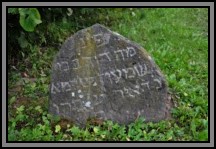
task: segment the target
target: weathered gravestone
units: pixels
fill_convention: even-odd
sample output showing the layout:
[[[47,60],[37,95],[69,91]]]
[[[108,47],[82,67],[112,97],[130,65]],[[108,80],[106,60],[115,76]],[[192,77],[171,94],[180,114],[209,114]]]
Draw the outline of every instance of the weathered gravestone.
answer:
[[[166,118],[169,113],[169,105],[166,81],[153,60],[142,47],[132,42],[118,34],[113,32],[101,25],[95,23],[95,25],[77,32],[64,43],[55,59],[53,64],[51,77],[49,110],[51,114],[58,115],[73,120],[76,124],[84,126],[88,118],[92,118],[94,117],[105,120],[111,120],[123,124],[128,124],[140,116],[144,117],[148,121],[158,121]]]

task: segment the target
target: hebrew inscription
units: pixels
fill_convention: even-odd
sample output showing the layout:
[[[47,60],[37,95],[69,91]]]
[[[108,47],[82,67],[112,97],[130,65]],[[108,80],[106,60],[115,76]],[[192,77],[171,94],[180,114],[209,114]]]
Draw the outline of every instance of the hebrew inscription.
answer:
[[[152,57],[140,46],[113,32],[101,25],[95,23],[95,25],[77,32],[66,41],[55,58],[52,66],[52,70],[50,88],[50,100],[49,109],[50,113],[59,115],[63,117],[71,119],[79,125],[84,126],[88,118],[94,117],[105,120],[112,120],[121,124],[128,124],[133,121],[139,116],[143,116],[148,121],[158,121],[166,118],[167,106],[167,86],[164,77],[159,69],[154,62]]]

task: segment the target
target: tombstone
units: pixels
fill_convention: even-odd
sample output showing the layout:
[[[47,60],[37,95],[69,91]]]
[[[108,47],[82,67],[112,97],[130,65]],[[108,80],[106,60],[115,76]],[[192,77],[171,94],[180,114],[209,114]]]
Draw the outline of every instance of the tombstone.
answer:
[[[151,121],[156,122],[160,120],[166,119],[169,114],[170,104],[168,98],[167,84],[164,77],[159,69],[154,62],[151,56],[139,45],[114,32],[99,24],[96,24],[88,28],[79,31],[69,38],[62,46],[53,63],[52,69],[50,89],[49,112],[71,120],[80,126],[84,126],[89,118],[96,118],[104,120],[111,120],[120,124],[128,124],[135,121],[139,117],[144,117],[146,121]]]

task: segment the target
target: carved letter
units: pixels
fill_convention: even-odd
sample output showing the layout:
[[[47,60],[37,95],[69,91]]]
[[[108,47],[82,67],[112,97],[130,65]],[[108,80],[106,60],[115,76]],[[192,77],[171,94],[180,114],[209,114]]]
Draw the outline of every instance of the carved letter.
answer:
[[[81,102],[81,100],[72,100],[71,104],[73,104],[74,111],[75,110],[78,112],[82,111],[82,107],[83,109],[82,105],[83,106]]]
[[[70,82],[61,82],[61,84],[62,90],[68,92],[66,91],[71,91],[71,87],[69,83]]]
[[[80,85],[84,86],[82,87],[87,87],[89,85],[85,78],[79,78],[78,76],[78,79],[80,83]]]
[[[72,59],[72,67],[75,69],[79,68],[79,63],[78,59],[74,59],[73,61]]]
[[[124,87],[124,89],[125,93],[129,95],[129,96],[134,98],[135,96],[130,93],[129,89],[128,89]]]
[[[60,89],[55,86],[53,82],[51,85],[51,93],[55,94],[60,92]],[[59,88],[59,83],[57,83],[58,85]]]
[[[74,80],[69,81],[71,86],[76,86],[78,82],[76,78],[72,79]]]
[[[130,54],[130,57],[134,57],[132,56],[136,55],[136,52],[134,48],[132,47],[127,47],[127,49],[129,52],[127,53],[129,53],[128,57]]]
[[[110,35],[111,34],[104,34],[104,37],[103,34],[96,34],[98,35],[93,35],[93,37],[95,41],[97,47],[100,47],[105,45],[109,43]]]
[[[100,100],[105,100],[107,96],[105,95],[107,94],[100,94],[99,97]]]
[[[102,34],[96,34],[98,35],[93,35],[93,37],[98,48],[99,47],[103,45],[104,45],[104,43],[103,39]]]
[[[142,83],[141,84],[142,86],[146,86],[149,90],[150,89],[149,84],[149,80],[148,82]]]
[[[103,40],[104,38],[104,43],[107,44],[109,43],[110,38],[110,34],[105,33],[104,36]]]
[[[62,111],[63,116],[70,116],[71,112],[71,104],[69,103],[60,103],[60,106],[64,106],[62,107],[61,108],[63,112]],[[68,106],[69,109],[67,109]]]
[[[107,119],[106,115],[104,111],[100,110],[100,111],[94,113],[95,117],[99,118],[97,119],[102,119],[102,117],[105,121]]]
[[[121,70],[125,73],[125,77],[126,79],[129,78],[134,78],[136,74],[133,68],[125,68],[127,69],[123,69]],[[133,75],[131,74],[132,75],[128,75],[129,71],[132,71]]]
[[[134,68],[136,71],[139,77],[140,76],[141,77],[147,74],[147,68],[145,64],[142,65],[138,64],[139,68],[138,70],[137,65],[134,66]],[[140,70],[139,71],[139,69],[140,69]]]
[[[136,74],[133,68],[127,68],[127,72],[132,71],[132,74],[127,76],[129,77],[127,78],[134,78]]]
[[[130,90],[139,95],[140,94],[142,94],[137,90],[135,90],[130,88]]]
[[[125,74],[125,79],[127,79],[127,75],[128,71],[126,69],[122,69],[122,70]]]
[[[134,48],[132,47],[127,47],[127,49],[123,49],[123,51],[125,51],[127,55],[127,57],[132,57],[137,54],[136,53],[136,52]]]
[[[110,53],[108,52],[104,53],[99,54],[100,58],[102,56],[106,56],[106,57],[110,62],[111,60],[108,54]]]
[[[124,94],[122,90],[113,90],[114,94],[115,93],[120,93],[123,98],[124,98]],[[118,94],[118,95],[119,95],[120,94]]]
[[[61,106],[68,106],[71,111],[71,104],[69,103],[60,103]]]
[[[114,71],[109,72],[114,76],[114,78],[116,83],[118,83],[122,75],[121,76],[121,71],[117,69],[116,72],[118,72],[118,75],[115,74]]]
[[[121,53],[122,58],[124,61],[124,54],[122,50],[118,50],[113,52],[116,54],[117,53]],[[118,58],[118,55],[117,56]]]
[[[89,80],[88,81],[89,85],[94,83],[95,81],[95,77],[90,77],[85,79]]]
[[[100,80],[101,88],[103,91],[107,91],[106,90],[104,86],[104,83],[102,75],[105,75],[103,74],[99,74],[98,72],[98,74]]]
[[[65,62],[61,62],[61,70],[66,71],[70,70],[69,69],[68,62],[64,61]]]
[[[82,48],[86,48],[86,46],[85,42],[83,38],[80,38],[80,47]]]
[[[54,69],[57,70],[61,70],[61,64],[59,63],[57,63],[54,65]]]
[[[106,72],[104,75],[106,76],[104,77],[108,76],[111,84],[112,84],[112,80],[110,76],[110,73]]]
[[[98,105],[104,101],[105,99],[106,101],[106,94],[100,94],[99,96],[97,95],[93,95],[93,96],[95,99],[94,106]]]
[[[55,107],[58,115],[59,113],[59,108],[57,104],[53,103],[53,105],[52,103],[53,107]]]
[[[156,87],[157,90],[161,88],[162,88],[162,84],[161,80],[157,79],[154,79],[153,81],[158,83],[159,87]]]

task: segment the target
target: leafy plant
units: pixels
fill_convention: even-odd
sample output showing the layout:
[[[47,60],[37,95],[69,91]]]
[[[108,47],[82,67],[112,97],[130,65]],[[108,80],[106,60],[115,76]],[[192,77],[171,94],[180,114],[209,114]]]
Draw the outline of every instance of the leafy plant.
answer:
[[[61,130],[61,126],[60,125],[56,125],[55,128],[55,132],[57,133]]]
[[[19,8],[20,20],[19,19],[20,24],[23,28],[24,30],[29,32],[33,32],[35,28],[38,24],[42,23],[39,11],[35,8]]]
[[[8,11],[8,13],[14,14],[18,14],[19,12],[19,22],[23,29],[28,32],[33,32],[35,28],[38,24],[42,23],[41,17],[39,12],[37,8],[9,8]]]

